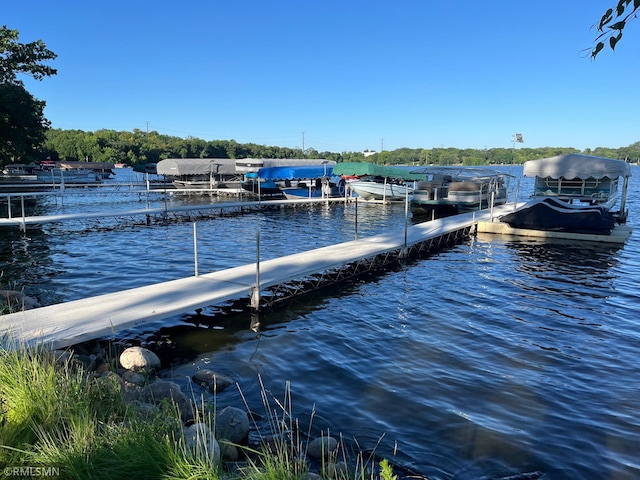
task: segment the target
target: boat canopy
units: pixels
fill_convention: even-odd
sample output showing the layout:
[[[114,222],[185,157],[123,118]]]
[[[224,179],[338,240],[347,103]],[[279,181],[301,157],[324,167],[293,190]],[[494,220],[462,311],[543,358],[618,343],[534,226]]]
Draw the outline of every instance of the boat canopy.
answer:
[[[322,164],[335,165],[337,161],[321,159],[295,159],[273,158],[257,159],[249,158],[235,159],[236,167],[236,171],[243,173],[256,172],[261,168],[287,166],[310,165]]]
[[[559,179],[561,177],[568,179],[585,179],[589,178],[600,179],[606,177],[613,179],[620,177],[631,177],[631,167],[626,161],[580,154],[566,154],[542,159],[527,161],[524,165],[523,175],[529,177],[534,177]]]
[[[231,175],[236,175],[235,159],[221,158],[189,158],[171,159],[160,160],[157,165],[157,173],[161,175],[170,176],[195,175],[208,175],[212,174]]]
[[[115,168],[114,163],[104,162],[90,162],[68,161],[62,161],[57,163],[60,168],[67,169],[78,169],[101,170],[110,170]]]
[[[400,166],[386,166],[363,162],[346,162],[344,163],[338,163],[333,169],[333,175],[340,176],[354,176],[358,177],[369,176],[374,176],[388,178],[396,178],[404,180],[425,180],[425,174],[418,174],[411,172],[416,167]]]
[[[480,167],[450,166],[424,166],[426,167],[414,168],[411,172],[415,174],[449,176],[455,179],[463,179],[467,180],[482,179],[496,177],[513,176],[495,169]]]
[[[280,166],[261,168],[258,172],[258,177],[270,180],[295,180],[321,178],[325,176],[331,176],[334,166],[327,164],[321,164],[317,165]]]

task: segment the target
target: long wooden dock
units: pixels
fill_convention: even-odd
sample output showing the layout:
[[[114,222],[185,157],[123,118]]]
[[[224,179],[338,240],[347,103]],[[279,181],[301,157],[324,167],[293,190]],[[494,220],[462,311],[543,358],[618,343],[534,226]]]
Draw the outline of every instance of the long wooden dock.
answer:
[[[61,348],[85,341],[108,336],[120,331],[197,309],[244,297],[250,297],[262,289],[275,286],[381,255],[402,254],[412,247],[463,230],[468,231],[477,221],[490,219],[490,211],[482,211],[430,221],[382,234],[269,260],[205,274],[93,297],[0,316],[0,337],[6,347],[42,345],[53,348]],[[494,208],[494,215],[502,214],[508,206]]]

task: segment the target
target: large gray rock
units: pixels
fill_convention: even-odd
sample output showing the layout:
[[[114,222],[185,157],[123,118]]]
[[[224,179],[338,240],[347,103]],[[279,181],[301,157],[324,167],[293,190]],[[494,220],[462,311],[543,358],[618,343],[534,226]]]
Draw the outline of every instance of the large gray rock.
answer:
[[[220,439],[225,439],[232,443],[237,444],[241,443],[249,435],[250,425],[248,415],[244,410],[231,406],[227,406],[216,415],[215,424],[215,429],[216,437]]]
[[[19,311],[37,308],[41,306],[36,298],[30,297],[19,291],[11,290],[0,290],[0,304],[4,304],[12,311]]]
[[[197,456],[211,459],[216,464],[220,459],[221,454],[219,445],[212,430],[204,423],[195,423],[186,429],[184,433],[185,439],[185,444],[188,450],[192,451]]]
[[[213,393],[221,392],[233,383],[233,381],[229,376],[207,369],[203,369],[195,372],[192,378],[193,382],[206,387]]]
[[[338,441],[333,437],[328,437],[325,436],[316,438],[310,442],[307,447],[307,453],[312,457],[320,459],[328,459],[337,449],[338,445]]]
[[[149,382],[148,376],[147,376],[142,373],[130,370],[127,370],[122,373],[122,379],[127,382],[134,385],[143,386]]]
[[[193,403],[190,398],[186,395],[182,391],[179,385],[173,382],[162,380],[158,380],[141,389],[140,396],[140,401],[156,404],[160,404],[167,401],[176,405],[180,411],[182,422],[194,419],[194,410]]]
[[[146,372],[160,368],[161,364],[159,357],[154,353],[147,349],[142,347],[134,346],[136,347],[130,347],[123,351],[120,357],[120,363],[124,369],[140,372],[140,371],[144,371]]]

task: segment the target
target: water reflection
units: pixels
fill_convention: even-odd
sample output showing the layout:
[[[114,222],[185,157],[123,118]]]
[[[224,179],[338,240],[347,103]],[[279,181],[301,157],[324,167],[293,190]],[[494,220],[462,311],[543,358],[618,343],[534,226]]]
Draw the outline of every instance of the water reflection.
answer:
[[[611,276],[610,270],[619,264],[618,255],[623,246],[618,244],[606,244],[593,242],[571,241],[556,239],[546,239],[542,241],[513,241],[505,242],[506,247],[517,253],[521,258],[521,262],[524,269],[552,271],[559,275],[567,275],[580,279],[588,280],[594,275],[602,275],[606,278]]]
[[[50,276],[55,274],[56,269],[51,258],[51,250],[48,235],[40,228],[35,227],[23,232],[15,228],[1,228],[2,240],[0,244],[0,288],[7,288],[19,290],[30,296],[37,298],[44,304],[41,285]]]
[[[202,355],[235,348],[239,343],[264,337],[271,337],[286,333],[288,323],[305,317],[323,309],[331,296],[348,295],[356,286],[342,288],[334,286],[323,287],[322,292],[314,292],[301,295],[284,305],[280,305],[277,309],[255,312],[249,307],[246,300],[231,302],[223,306],[213,306],[185,314],[174,322],[167,321],[165,325],[152,329],[147,328],[143,331],[131,330],[118,336],[126,342],[138,344],[143,343],[153,346],[154,350],[158,350],[164,365],[168,366],[186,362],[192,362]],[[301,328],[297,325],[296,330]]]

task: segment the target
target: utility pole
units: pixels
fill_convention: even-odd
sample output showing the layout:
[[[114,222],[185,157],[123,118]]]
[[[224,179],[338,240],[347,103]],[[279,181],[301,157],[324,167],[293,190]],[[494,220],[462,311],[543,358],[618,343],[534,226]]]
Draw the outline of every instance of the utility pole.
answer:
[[[305,155],[305,134],[306,133],[302,132],[302,150],[303,158]]]

